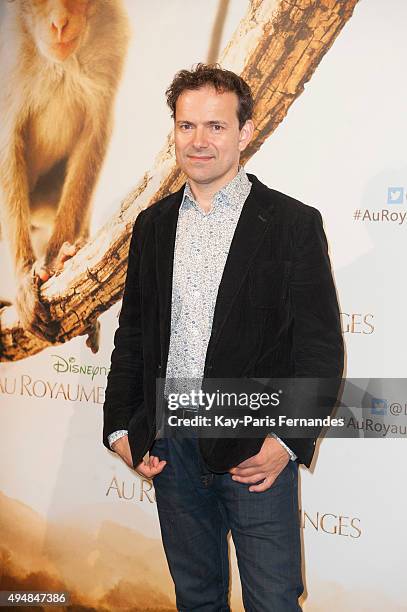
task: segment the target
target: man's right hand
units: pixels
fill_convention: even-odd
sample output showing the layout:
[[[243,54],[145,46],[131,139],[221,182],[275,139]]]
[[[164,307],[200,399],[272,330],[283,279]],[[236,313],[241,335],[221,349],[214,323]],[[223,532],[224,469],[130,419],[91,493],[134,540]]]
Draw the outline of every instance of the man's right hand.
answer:
[[[166,464],[165,460],[160,461],[158,457],[154,456],[149,456],[149,459],[141,461],[137,466],[133,466],[133,462],[127,434],[115,441],[112,445],[112,450],[118,454],[128,466],[134,469],[145,478],[151,479],[163,470]]]

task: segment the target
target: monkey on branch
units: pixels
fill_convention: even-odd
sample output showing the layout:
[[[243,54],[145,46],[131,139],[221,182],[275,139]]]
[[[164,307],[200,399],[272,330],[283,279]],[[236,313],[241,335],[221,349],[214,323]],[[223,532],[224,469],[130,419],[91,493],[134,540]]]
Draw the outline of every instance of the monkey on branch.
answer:
[[[8,0],[2,7],[0,30],[0,215],[2,237],[8,244],[13,264],[17,288],[15,303],[22,327],[51,342],[58,336],[58,324],[51,320],[40,298],[40,285],[63,269],[64,263],[84,245],[89,235],[92,197],[106,151],[112,128],[113,103],[121,75],[129,38],[128,22],[121,0]],[[95,353],[98,349],[97,321],[90,323],[87,343]]]

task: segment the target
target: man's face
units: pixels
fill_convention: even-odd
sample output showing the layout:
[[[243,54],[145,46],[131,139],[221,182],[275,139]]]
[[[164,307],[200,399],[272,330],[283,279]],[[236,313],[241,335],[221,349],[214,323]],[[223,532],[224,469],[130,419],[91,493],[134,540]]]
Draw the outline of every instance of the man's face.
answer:
[[[175,123],[175,144],[176,156],[178,164],[192,182],[197,184],[206,185],[212,184],[216,190],[228,183],[236,174],[238,170],[240,152],[244,150],[252,137],[253,123],[249,119],[240,131],[237,113],[238,105],[238,96],[233,92],[217,93],[213,86],[206,86],[196,90],[186,90],[179,97],[176,104]]]

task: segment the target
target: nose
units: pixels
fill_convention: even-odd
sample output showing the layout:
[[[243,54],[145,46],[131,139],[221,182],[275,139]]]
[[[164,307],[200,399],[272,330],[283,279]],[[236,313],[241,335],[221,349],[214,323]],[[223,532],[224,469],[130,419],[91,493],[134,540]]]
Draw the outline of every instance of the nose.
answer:
[[[195,131],[193,140],[193,144],[195,148],[199,149],[206,148],[208,145],[207,137],[206,132],[204,126],[198,126]]]
[[[65,14],[57,14],[59,15],[55,15],[52,17],[51,28],[53,32],[53,33],[57,33],[58,37],[59,42],[60,41],[65,30],[69,22],[68,16]]]

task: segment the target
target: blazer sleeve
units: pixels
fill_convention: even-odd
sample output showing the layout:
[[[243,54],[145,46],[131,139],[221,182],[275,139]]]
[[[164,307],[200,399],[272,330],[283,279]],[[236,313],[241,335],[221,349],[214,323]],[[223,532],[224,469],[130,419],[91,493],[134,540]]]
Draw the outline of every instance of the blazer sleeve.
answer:
[[[328,252],[328,246],[323,227],[321,215],[317,209],[311,208],[312,213],[299,230],[290,285],[290,290],[294,321],[293,349],[295,372],[295,377],[341,377],[343,372],[344,352],[339,309]]]
[[[118,430],[126,430],[131,417],[143,401],[143,361],[140,292],[140,276],[141,240],[140,236],[144,212],[143,210],[138,216],[134,224],[129,248],[127,272],[121,310],[119,317],[119,325],[114,336],[114,348],[111,355],[111,365],[107,380],[107,385],[103,410],[104,417],[103,426],[103,444],[110,450],[108,436]]]
[[[292,356],[294,367],[293,402],[289,405],[290,417],[324,417],[331,414],[341,382],[344,360],[344,349],[339,309],[328,252],[328,246],[323,227],[321,215],[317,209],[309,207],[307,213],[301,216],[297,224],[292,272],[289,285],[290,298],[293,317]],[[304,464],[309,465],[317,438],[281,438],[291,448]],[[318,402],[313,390],[319,390]]]

